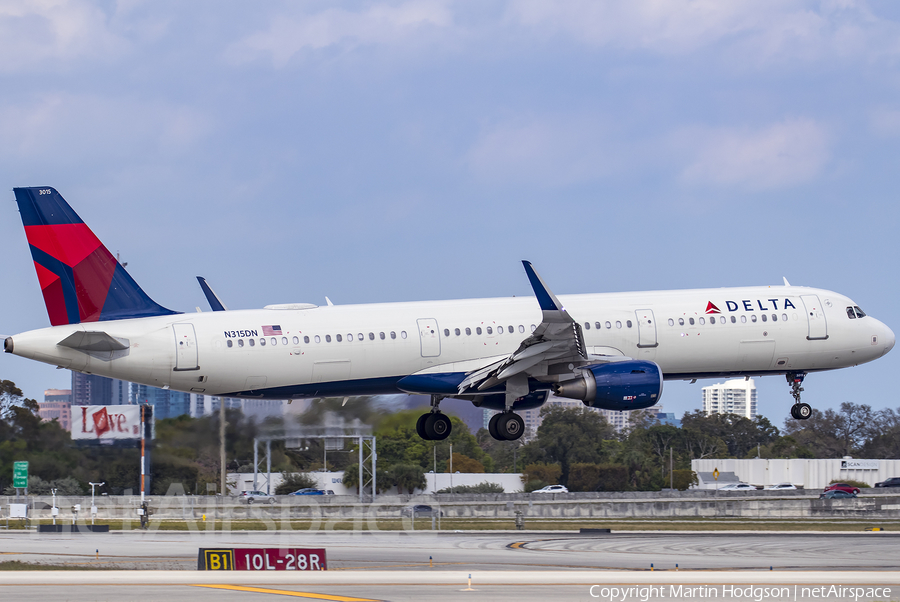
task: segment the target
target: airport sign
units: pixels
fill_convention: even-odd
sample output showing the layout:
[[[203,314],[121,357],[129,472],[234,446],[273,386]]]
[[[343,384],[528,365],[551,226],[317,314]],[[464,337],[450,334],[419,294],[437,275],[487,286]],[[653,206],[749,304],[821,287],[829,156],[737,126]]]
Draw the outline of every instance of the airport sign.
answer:
[[[200,548],[198,555],[198,570],[230,570],[264,571],[271,570],[300,571],[313,571],[326,570],[326,558],[325,549],[271,548],[238,548],[212,549]]]
[[[24,489],[28,487],[28,461],[17,461],[13,463],[13,488],[20,488]]]

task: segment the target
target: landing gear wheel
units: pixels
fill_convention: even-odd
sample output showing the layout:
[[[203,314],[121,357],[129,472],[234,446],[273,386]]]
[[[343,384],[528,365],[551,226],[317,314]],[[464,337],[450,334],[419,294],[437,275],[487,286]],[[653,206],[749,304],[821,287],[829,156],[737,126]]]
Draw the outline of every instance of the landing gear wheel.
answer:
[[[811,416],[812,410],[811,405],[804,403],[800,403],[795,405],[796,411],[796,418],[802,420],[806,420]]]
[[[428,440],[442,440],[447,438],[451,434],[452,426],[450,419],[444,414],[435,412],[427,416],[424,425],[425,432]]]
[[[510,412],[501,414],[496,426],[497,433],[504,439],[512,441],[520,438],[524,432],[524,420],[517,414]]]
[[[420,438],[424,440],[428,440],[427,434],[425,430],[425,423],[430,414],[431,413],[421,414],[416,423],[416,431]]]
[[[496,440],[504,440],[498,432],[497,428],[497,424],[502,414],[494,414],[489,421],[488,429],[490,436]]]

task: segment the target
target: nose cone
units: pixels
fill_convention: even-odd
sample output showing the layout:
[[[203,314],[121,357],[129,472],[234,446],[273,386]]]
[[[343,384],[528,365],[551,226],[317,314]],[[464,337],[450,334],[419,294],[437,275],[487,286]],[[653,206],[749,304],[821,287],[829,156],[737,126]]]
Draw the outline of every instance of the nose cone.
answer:
[[[881,336],[881,340],[884,345],[884,349],[883,354],[885,354],[891,350],[894,346],[895,342],[895,336],[892,330],[886,325],[882,323],[883,332]]]

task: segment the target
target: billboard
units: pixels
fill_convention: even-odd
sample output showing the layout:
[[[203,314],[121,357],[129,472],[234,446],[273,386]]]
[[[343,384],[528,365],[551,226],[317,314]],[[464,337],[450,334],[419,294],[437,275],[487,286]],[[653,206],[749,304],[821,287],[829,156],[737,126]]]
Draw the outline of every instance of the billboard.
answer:
[[[141,406],[133,405],[116,405],[112,406],[98,405],[72,406],[72,439],[111,443],[117,440],[136,440],[141,438],[140,426],[141,422]]]

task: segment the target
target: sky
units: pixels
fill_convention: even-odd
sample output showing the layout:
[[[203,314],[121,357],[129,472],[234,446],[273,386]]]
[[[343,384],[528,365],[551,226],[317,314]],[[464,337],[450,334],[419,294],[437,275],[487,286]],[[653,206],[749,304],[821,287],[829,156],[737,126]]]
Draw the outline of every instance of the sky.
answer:
[[[519,260],[530,259],[556,294],[756,285],[790,283],[839,291],[897,331],[900,118],[900,5],[888,1],[694,0],[333,2],[0,0],[0,177],[7,203],[1,203],[0,333],[11,334],[49,325],[12,191],[15,186],[55,186],[155,301],[174,309],[208,308],[194,276],[204,275],[232,310],[294,301],[339,304],[532,294]],[[897,408],[894,374],[900,372],[900,351],[868,365],[807,377],[803,399],[821,410],[848,401]],[[69,372],[2,354],[0,378],[15,381],[28,397],[41,399],[45,388],[68,388]],[[760,412],[781,426],[792,401],[783,377],[758,378]],[[700,383],[666,382],[663,409],[680,414],[700,407]]]

